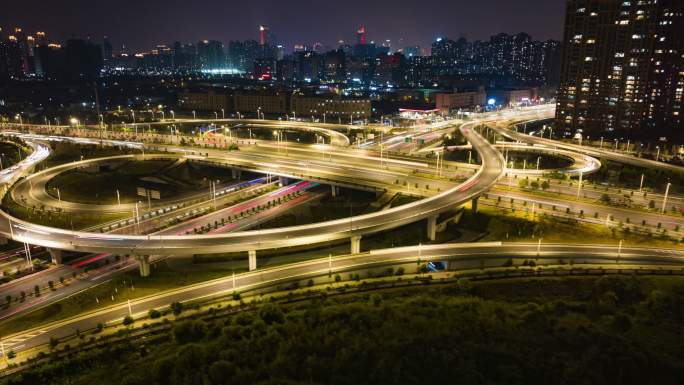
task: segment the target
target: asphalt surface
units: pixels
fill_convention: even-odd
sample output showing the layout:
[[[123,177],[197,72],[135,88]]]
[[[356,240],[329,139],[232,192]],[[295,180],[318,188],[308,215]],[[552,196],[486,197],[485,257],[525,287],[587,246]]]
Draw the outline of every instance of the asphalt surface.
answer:
[[[184,255],[196,253],[204,253],[255,250],[319,243],[345,238],[370,234],[397,227],[436,215],[443,211],[452,209],[482,194],[494,185],[503,172],[503,160],[500,153],[471,128],[477,123],[469,123],[461,127],[461,131],[481,155],[484,167],[470,179],[462,184],[436,195],[411,204],[379,212],[347,219],[286,228],[213,235],[187,236],[161,236],[149,237],[97,234],[70,231],[39,226],[5,216],[8,222],[0,221],[0,231],[9,237],[25,242],[58,249],[91,252],[103,252],[139,255]],[[266,164],[266,167],[278,168],[277,165]],[[286,172],[285,176],[297,177]]]
[[[684,251],[680,250],[633,248],[629,247],[586,245],[547,245],[546,244],[498,243],[448,244],[395,248],[336,258],[323,258],[279,267],[260,270],[190,286],[131,301],[131,312],[125,303],[6,337],[2,340],[6,348],[17,352],[46,344],[51,337],[59,338],[71,335],[77,330],[84,331],[94,328],[98,324],[119,321],[127,315],[144,316],[150,309],[168,307],[169,303],[203,299],[209,299],[227,295],[233,292],[278,285],[288,281],[304,279],[343,271],[358,270],[376,265],[411,263],[433,261],[448,261],[451,269],[480,268],[483,262],[487,266],[501,266],[508,257],[536,259],[538,264],[553,264],[560,263],[559,259],[572,259],[574,264],[618,265],[627,268],[631,265],[682,266],[684,262]]]

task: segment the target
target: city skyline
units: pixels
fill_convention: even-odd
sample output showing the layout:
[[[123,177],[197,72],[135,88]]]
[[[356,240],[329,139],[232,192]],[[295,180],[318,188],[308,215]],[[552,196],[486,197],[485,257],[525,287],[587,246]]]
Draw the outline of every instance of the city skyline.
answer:
[[[269,0],[262,2],[263,12],[258,12],[240,4],[223,5],[207,0],[192,6],[151,1],[141,5],[126,1],[111,9],[99,3],[90,3],[78,0],[67,2],[71,5],[48,3],[34,9],[27,9],[17,4],[7,4],[8,11],[0,15],[0,24],[8,30],[18,26],[30,33],[45,31],[50,39],[63,40],[73,37],[88,37],[99,42],[104,35],[109,36],[117,49],[124,45],[133,52],[148,50],[159,44],[168,44],[174,41],[191,42],[207,39],[221,41],[259,39],[258,26],[264,24],[269,26],[280,42],[291,49],[293,45],[320,43],[332,47],[340,40],[353,43],[358,26],[365,26],[369,41],[383,42],[388,39],[392,41],[393,49],[416,45],[426,48],[436,38],[442,36],[454,39],[465,37],[471,40],[489,39],[492,30],[508,33],[527,32],[539,40],[560,39],[562,33],[563,5],[531,0],[516,2],[493,1],[486,4],[458,1],[443,5],[439,11],[429,9],[434,22],[424,23],[416,16],[425,10],[408,2],[378,1],[364,9],[362,2],[356,0],[335,6],[324,15],[317,14],[312,3],[303,1],[285,6]],[[532,22],[534,15],[526,11],[531,6],[548,16],[541,21]],[[183,23],[172,22],[185,19]]]

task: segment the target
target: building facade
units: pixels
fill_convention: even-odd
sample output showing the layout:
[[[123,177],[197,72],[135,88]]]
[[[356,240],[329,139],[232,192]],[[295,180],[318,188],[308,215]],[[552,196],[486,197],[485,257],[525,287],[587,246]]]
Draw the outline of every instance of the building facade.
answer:
[[[684,0],[568,0],[567,4],[560,86],[558,95],[556,117],[558,126],[567,131],[581,130],[587,133],[611,133],[646,138],[674,137],[683,139],[682,100],[684,89],[684,46],[682,37],[684,29]]]
[[[294,95],[292,98],[292,108],[298,116],[309,117],[309,116],[320,117],[325,116],[326,120],[330,119],[333,122],[340,119],[344,122],[360,119],[369,119],[371,116],[371,101],[368,99],[360,99],[342,98],[336,95],[326,96],[304,96]]]
[[[483,88],[479,88],[478,90],[473,91],[446,93],[440,93],[436,94],[436,107],[442,114],[448,114],[459,109],[474,109],[485,106],[487,102],[487,94]]]

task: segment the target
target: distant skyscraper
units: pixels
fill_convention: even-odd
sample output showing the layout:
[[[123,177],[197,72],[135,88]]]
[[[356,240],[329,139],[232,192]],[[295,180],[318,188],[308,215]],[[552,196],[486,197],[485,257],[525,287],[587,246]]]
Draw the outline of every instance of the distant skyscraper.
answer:
[[[684,80],[684,40],[681,35],[684,30],[684,0],[636,1],[610,0],[567,0],[561,80],[557,104],[556,116],[559,127],[568,130],[582,130],[589,134],[614,131],[620,134],[631,134],[637,136],[655,138],[662,136],[684,138],[683,114]]]
[[[108,37],[109,36],[104,36],[103,41],[103,58],[105,66],[106,67],[110,64],[113,57],[113,50],[112,45]]]
[[[260,37],[260,44],[262,47],[266,47],[270,45],[270,40],[269,42],[270,36],[270,31],[268,26],[262,25],[259,27]]]
[[[29,46],[28,37],[24,31],[20,27],[16,27],[14,31],[14,35],[17,44],[19,48],[20,56],[21,70],[23,75],[27,75],[32,72],[31,69]]]
[[[65,49],[65,76],[74,80],[91,80],[99,77],[101,69],[103,68],[102,49],[99,45],[92,44],[89,40],[77,39],[70,39],[66,41]]]
[[[197,45],[197,56],[200,69],[219,69],[225,67],[225,57],[223,51],[223,43],[213,40],[202,40]]]
[[[262,56],[263,49],[259,42],[255,40],[249,40],[245,41],[230,41],[228,47],[228,65],[229,67],[245,73],[252,73],[256,59]]]
[[[361,26],[357,31],[357,45],[365,45],[366,43],[366,31],[364,26]]]
[[[24,74],[22,71],[21,52],[16,36],[7,36],[0,28],[0,80],[21,78]]]

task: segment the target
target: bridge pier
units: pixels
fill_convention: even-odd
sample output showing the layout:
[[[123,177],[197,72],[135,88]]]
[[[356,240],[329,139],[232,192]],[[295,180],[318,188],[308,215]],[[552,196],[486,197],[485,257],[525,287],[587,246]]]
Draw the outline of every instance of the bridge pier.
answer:
[[[478,203],[479,197],[477,197],[472,200],[471,208],[472,206],[472,212],[473,214],[477,214],[478,210]]]
[[[334,185],[331,185],[331,189],[332,197],[335,198],[339,193],[339,187]]]
[[[436,237],[437,227],[437,222],[438,216],[434,215],[427,218],[427,236],[430,241],[435,241]]]
[[[144,255],[142,256],[136,256],[136,258],[139,263],[139,268],[140,276],[143,277],[147,277],[150,275],[151,271],[150,260],[150,256],[148,255]]]
[[[360,236],[352,236],[351,239],[351,254],[359,254],[361,251],[361,241],[362,237]]]
[[[236,180],[241,179],[241,170],[239,169],[231,169],[232,177],[232,178]]]
[[[48,251],[51,257],[52,263],[58,265],[62,264],[62,258],[63,254],[62,250],[55,249],[49,248]]]
[[[256,250],[250,250],[249,249],[248,254],[249,271],[253,271],[257,269],[257,263]]]

